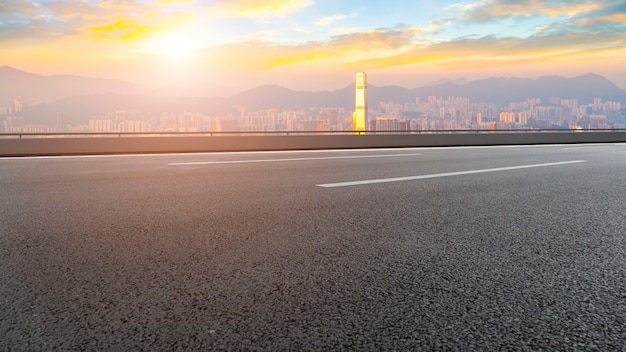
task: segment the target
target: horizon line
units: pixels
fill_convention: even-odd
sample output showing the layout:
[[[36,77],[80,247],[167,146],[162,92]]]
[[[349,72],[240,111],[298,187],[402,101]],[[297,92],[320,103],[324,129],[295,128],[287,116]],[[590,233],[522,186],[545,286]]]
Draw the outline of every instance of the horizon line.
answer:
[[[138,83],[133,80],[115,78],[92,76],[87,76],[69,73],[58,73],[47,75],[29,71],[5,64],[1,64],[0,68],[8,68],[22,73],[40,76],[46,78],[52,78],[58,76],[69,76],[87,79],[116,81],[133,85],[146,90],[156,90],[165,89],[179,84],[192,82],[218,86],[235,92],[231,96],[243,93],[257,88],[274,86],[288,89],[297,92],[330,92],[345,89],[354,86],[354,82],[342,86],[338,88],[331,88],[316,90],[307,90],[295,89],[283,84],[275,83],[265,83],[247,88],[237,89],[217,82],[205,81],[201,79],[184,79],[165,84],[157,85],[150,85],[143,83]],[[606,76],[591,71],[586,73],[569,76],[554,74],[535,76],[532,78],[516,76],[491,76],[483,78],[469,79],[463,77],[456,79],[448,79],[444,77],[412,88],[398,84],[387,84],[379,85],[368,83],[368,86],[380,88],[385,87],[398,87],[410,90],[436,86],[447,84],[452,84],[460,87],[474,82],[495,79],[520,79],[532,80],[536,81],[543,78],[556,77],[567,79],[572,79],[587,76],[598,76],[607,80],[621,90],[626,91],[626,87],[623,88]],[[459,84],[454,81],[466,81],[463,83]],[[354,71],[358,73],[363,71]]]

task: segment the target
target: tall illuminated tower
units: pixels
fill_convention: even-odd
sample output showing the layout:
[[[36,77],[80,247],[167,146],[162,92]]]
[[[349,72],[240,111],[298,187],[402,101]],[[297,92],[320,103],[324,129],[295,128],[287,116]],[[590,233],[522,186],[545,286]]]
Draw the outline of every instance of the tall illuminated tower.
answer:
[[[367,76],[365,72],[356,72],[355,97],[355,110],[353,113],[353,127],[355,131],[366,131],[368,111],[367,104]]]

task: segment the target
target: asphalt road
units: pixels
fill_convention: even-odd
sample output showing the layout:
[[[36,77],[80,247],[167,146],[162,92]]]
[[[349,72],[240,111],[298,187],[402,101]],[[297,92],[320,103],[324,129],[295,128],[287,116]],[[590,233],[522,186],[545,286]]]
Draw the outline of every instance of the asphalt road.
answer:
[[[250,350],[626,350],[626,145],[622,144],[591,145],[375,150],[0,159],[0,351],[94,350],[101,351]]]

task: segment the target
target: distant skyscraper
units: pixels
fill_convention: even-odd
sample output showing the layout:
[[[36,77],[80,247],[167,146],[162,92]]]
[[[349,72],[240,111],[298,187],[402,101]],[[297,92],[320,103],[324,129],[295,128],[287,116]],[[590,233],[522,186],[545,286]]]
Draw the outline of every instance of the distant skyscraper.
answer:
[[[399,128],[399,121],[397,117],[391,116],[380,116],[376,118],[376,129],[377,133],[382,132],[397,131]]]
[[[355,131],[366,131],[368,111],[367,104],[367,77],[365,72],[356,72],[355,97],[355,110],[353,113],[353,127]]]

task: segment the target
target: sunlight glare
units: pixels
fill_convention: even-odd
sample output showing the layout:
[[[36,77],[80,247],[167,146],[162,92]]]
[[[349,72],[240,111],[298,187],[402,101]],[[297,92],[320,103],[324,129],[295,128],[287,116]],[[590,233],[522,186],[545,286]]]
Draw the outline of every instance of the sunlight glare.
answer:
[[[157,55],[163,58],[174,61],[184,61],[192,59],[194,53],[198,48],[199,42],[195,41],[193,32],[180,30],[162,33],[143,43],[139,50],[142,52]]]

